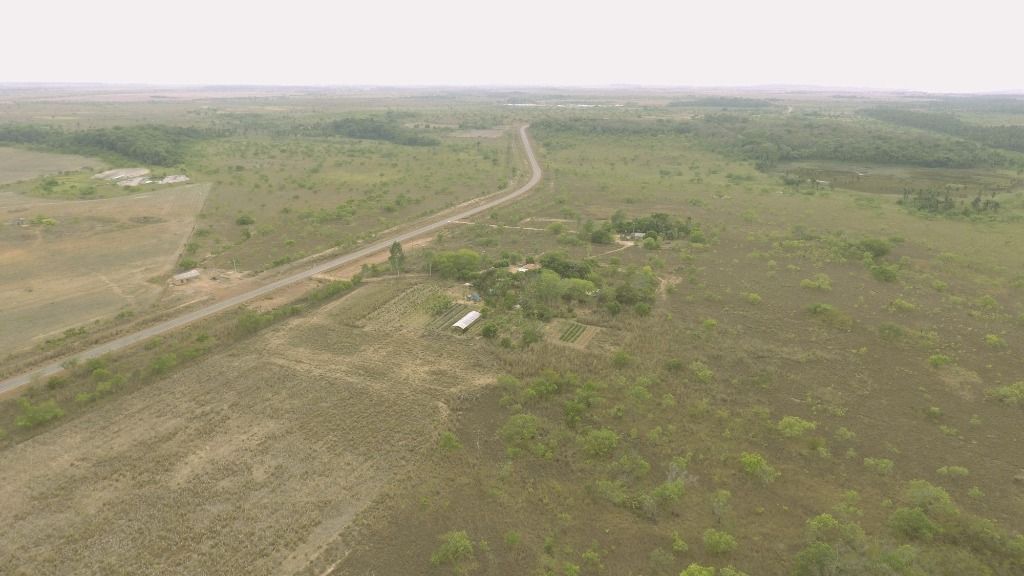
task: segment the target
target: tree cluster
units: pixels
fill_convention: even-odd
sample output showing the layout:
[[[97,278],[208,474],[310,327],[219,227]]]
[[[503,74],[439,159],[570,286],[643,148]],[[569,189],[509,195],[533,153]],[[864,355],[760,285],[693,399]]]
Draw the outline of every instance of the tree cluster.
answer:
[[[0,127],[0,142],[41,147],[64,152],[104,156],[114,156],[149,165],[174,166],[183,163],[192,144],[212,135],[209,131],[192,128],[150,124],[134,126],[89,129],[77,131],[69,131],[48,127],[12,124]]]

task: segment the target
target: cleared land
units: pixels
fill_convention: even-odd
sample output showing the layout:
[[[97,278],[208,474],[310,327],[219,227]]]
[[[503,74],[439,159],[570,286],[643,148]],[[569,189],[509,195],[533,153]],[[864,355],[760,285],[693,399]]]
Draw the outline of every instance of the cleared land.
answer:
[[[64,330],[115,315],[123,309],[137,310],[154,302],[164,289],[164,277],[172,270],[209,190],[209,185],[196,184],[136,196],[90,201],[48,201],[9,194],[0,196],[0,211],[7,223],[0,230],[0,350],[7,352],[33,345],[46,338],[59,338]],[[17,217],[27,220],[27,226],[11,224]]]
[[[27,180],[43,175],[66,171],[75,171],[87,166],[97,168],[104,165],[101,160],[74,155],[64,154],[57,154],[4,147],[0,147],[0,185]]]
[[[66,426],[7,450],[0,474],[0,523],[19,527],[0,542],[0,564],[14,569],[11,574],[68,573],[203,574],[296,573],[320,555],[370,502],[396,480],[411,481],[409,473],[447,425],[449,399],[481,387],[493,380],[493,363],[464,338],[421,337],[427,314],[420,311],[423,297],[431,293],[404,281],[363,287],[310,317],[293,320],[133,393],[115,398]],[[364,328],[357,326],[369,312],[379,309]],[[402,350],[403,362],[393,362],[395,350]]]

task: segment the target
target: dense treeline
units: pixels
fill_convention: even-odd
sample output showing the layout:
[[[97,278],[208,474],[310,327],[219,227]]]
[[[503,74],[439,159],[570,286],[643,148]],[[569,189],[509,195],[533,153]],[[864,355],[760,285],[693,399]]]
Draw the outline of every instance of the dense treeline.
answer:
[[[691,127],[685,123],[661,119],[657,120],[619,119],[603,119],[584,117],[567,117],[563,118],[548,118],[536,121],[531,124],[531,130],[538,138],[559,133],[567,133],[592,136],[607,135],[622,135],[651,136],[669,134],[682,134],[690,131]]]
[[[1024,152],[1024,126],[988,126],[969,124],[952,114],[946,113],[923,112],[887,107],[879,107],[862,111],[863,115],[894,124],[937,132],[969,140],[992,147],[1020,152]]]
[[[1008,162],[1004,155],[974,143],[944,136],[909,133],[842,119],[806,116],[784,117],[753,117],[736,114],[715,114],[693,121],[693,135],[701,144],[714,151],[755,161],[760,169],[769,169],[779,162],[807,160],[827,160],[887,164],[905,164],[929,167],[963,168],[985,165],[1001,165]]]
[[[981,95],[971,95],[967,96],[950,96],[940,97],[930,104],[930,108],[966,112],[1004,114],[1024,114],[1024,98],[1011,96]]]
[[[77,131],[66,131],[50,127],[11,124],[0,127],[0,142],[11,144],[35,146],[71,153],[106,156],[113,155],[148,165],[171,166],[183,163],[192,144],[211,135],[208,131],[191,128],[149,124],[125,127],[100,128]]]
[[[420,134],[413,130],[404,127],[392,120],[369,117],[363,118],[348,118],[336,120],[327,124],[326,128],[327,134],[338,135],[358,139],[387,141],[397,144],[411,146],[434,146],[440,143],[438,139]]]
[[[690,236],[694,226],[690,217],[685,221],[665,213],[657,213],[632,219],[627,219],[623,211],[619,210],[611,217],[611,222],[615,230],[620,233],[634,233],[639,232],[651,237],[673,240]]]
[[[1005,154],[971,141],[938,134],[914,133],[847,118],[830,118],[819,116],[754,116],[738,112],[721,112],[689,120],[603,119],[581,117],[551,118],[537,121],[531,126],[539,139],[559,132],[588,136],[634,136],[687,135],[702,147],[727,156],[753,161],[762,170],[769,170],[782,161],[823,160],[884,164],[898,164],[931,167],[958,168],[999,165],[1007,165],[1010,161]]]
[[[773,106],[772,102],[762,99],[735,97],[713,96],[689,100],[675,100],[668,103],[669,107],[704,107],[727,108],[765,108]]]

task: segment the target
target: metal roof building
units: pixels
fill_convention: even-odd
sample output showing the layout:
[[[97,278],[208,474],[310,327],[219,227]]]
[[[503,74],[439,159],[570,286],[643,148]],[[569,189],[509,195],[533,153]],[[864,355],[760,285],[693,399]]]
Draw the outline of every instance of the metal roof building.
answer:
[[[457,322],[452,325],[453,328],[457,328],[463,331],[467,329],[475,322],[481,317],[481,313],[477,311],[470,311]]]
[[[198,269],[193,269],[188,271],[177,274],[172,277],[172,282],[176,284],[183,284],[192,279],[197,278],[201,275]]]

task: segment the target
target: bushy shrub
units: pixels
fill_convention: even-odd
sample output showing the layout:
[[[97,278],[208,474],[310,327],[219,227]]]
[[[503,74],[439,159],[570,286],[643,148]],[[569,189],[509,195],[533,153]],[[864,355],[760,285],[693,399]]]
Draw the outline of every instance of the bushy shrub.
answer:
[[[64,415],[64,411],[58,406],[55,400],[46,400],[34,405],[28,398],[20,398],[18,401],[20,412],[15,421],[15,425],[20,428],[31,428],[61,417]]]
[[[805,433],[816,429],[816,422],[805,420],[799,417],[793,416],[785,416],[777,423],[777,428],[782,435],[787,438],[793,438],[801,436]]]
[[[698,360],[694,360],[689,366],[692,373],[701,383],[710,383],[714,377],[714,373],[706,364]]]
[[[804,279],[800,282],[800,286],[804,288],[822,291],[831,291],[832,287],[830,277],[826,274],[820,273],[811,279]]]
[[[944,466],[937,469],[937,473],[942,476],[956,478],[963,478],[969,476],[969,469],[961,466]]]
[[[886,476],[891,474],[895,465],[892,460],[884,458],[870,458],[870,457],[863,460],[864,467],[880,475]]]
[[[684,492],[684,482],[681,480],[668,481],[661,484],[654,489],[651,494],[658,506],[664,508],[678,503]]]
[[[766,485],[772,483],[780,474],[775,468],[771,466],[761,454],[745,452],[741,455],[740,459],[741,467],[744,473],[753,478]]]
[[[443,564],[449,564],[456,566],[465,561],[474,558],[474,546],[468,535],[465,531],[451,531],[440,536],[441,544],[432,554],[430,560],[431,564],[437,566]]]
[[[875,279],[885,282],[895,282],[898,277],[898,266],[891,264],[876,264],[869,267],[870,272]]]
[[[901,507],[892,512],[888,520],[889,526],[900,535],[913,540],[931,540],[941,529],[919,508],[911,508]]]
[[[619,435],[612,430],[603,427],[602,429],[590,430],[582,437],[582,442],[585,452],[592,457],[608,457],[617,448],[619,441]]]
[[[715,555],[724,555],[732,552],[737,548],[737,543],[734,537],[726,532],[717,530],[712,528],[709,528],[703,532],[703,542],[705,550],[710,554]]]
[[[523,451],[527,451],[535,455],[544,457],[550,454],[549,448],[540,441],[542,431],[541,422],[537,417],[530,414],[515,414],[510,416],[500,431],[500,436],[505,443],[509,455],[516,455]]]
[[[1014,406],[1024,406],[1024,380],[1015,383],[988,389],[986,392],[986,396],[997,401]]]
[[[438,445],[442,453],[447,453],[461,449],[462,446],[455,435],[449,431],[445,431],[440,434]]]
[[[890,253],[892,246],[889,242],[883,239],[878,239],[873,238],[869,239],[865,239],[859,243],[859,247],[871,255],[872,258],[882,258]]]
[[[694,563],[692,563],[680,573],[680,576],[715,576],[716,571],[714,567],[707,567]]]

